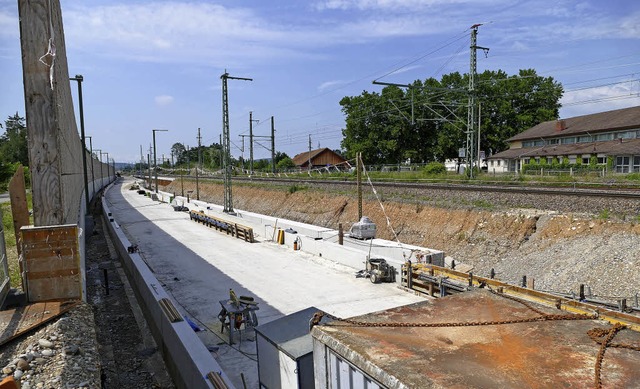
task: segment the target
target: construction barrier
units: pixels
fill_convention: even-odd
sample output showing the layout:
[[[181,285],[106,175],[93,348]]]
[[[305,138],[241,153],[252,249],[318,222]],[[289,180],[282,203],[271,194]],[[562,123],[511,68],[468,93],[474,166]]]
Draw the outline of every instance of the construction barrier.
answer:
[[[249,227],[205,214],[204,212],[191,210],[189,213],[191,220],[201,223],[209,227],[214,228],[219,231],[223,231],[239,239],[242,239],[253,244],[254,240],[253,228]]]

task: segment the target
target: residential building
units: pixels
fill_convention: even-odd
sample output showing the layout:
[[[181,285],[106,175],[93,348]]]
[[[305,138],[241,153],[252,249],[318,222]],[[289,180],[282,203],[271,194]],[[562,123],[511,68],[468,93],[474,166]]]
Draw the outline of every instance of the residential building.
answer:
[[[293,163],[299,168],[303,169],[342,165],[346,164],[346,160],[340,155],[328,148],[319,148],[321,149],[312,150],[298,154],[292,159]]]
[[[551,167],[564,161],[572,165],[587,165],[595,163],[618,173],[640,172],[640,106],[557,120],[546,121],[508,139],[510,149],[493,155],[488,158],[488,172],[512,172],[521,171],[525,165],[533,162]]]

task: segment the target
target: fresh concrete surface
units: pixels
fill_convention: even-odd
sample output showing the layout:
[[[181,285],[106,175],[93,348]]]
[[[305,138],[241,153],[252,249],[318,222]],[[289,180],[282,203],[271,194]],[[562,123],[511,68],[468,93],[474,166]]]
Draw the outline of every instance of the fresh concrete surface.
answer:
[[[115,219],[131,242],[138,245],[140,254],[156,277],[177,304],[178,310],[190,317],[207,330],[198,333],[205,346],[219,347],[213,354],[236,387],[243,387],[241,373],[248,387],[258,387],[255,341],[253,334],[243,334],[242,342],[229,346],[227,333],[220,334],[220,322],[217,316],[220,311],[219,300],[229,299],[229,288],[233,288],[237,295],[252,295],[259,303],[258,320],[262,324],[313,305],[338,317],[350,317],[424,300],[420,297],[405,292],[392,284],[372,284],[367,279],[355,278],[353,269],[319,257],[262,240],[251,244],[191,221],[187,213],[174,211],[169,204],[157,202],[128,189],[133,180],[129,179],[115,185],[106,195],[106,200]]]

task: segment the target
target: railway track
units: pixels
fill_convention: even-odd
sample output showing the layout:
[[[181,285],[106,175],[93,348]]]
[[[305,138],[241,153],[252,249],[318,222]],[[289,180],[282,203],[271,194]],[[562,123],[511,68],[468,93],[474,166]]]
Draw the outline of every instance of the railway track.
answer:
[[[431,189],[442,190],[451,190],[481,192],[548,195],[571,196],[630,199],[640,199],[640,188],[618,187],[614,186],[593,188],[585,187],[586,184],[577,183],[570,187],[556,187],[533,185],[524,186],[515,184],[486,184],[482,183],[474,184],[450,183],[415,182],[379,180],[372,183],[377,187],[391,187],[427,190]],[[324,180],[301,178],[261,177],[236,177],[232,180],[243,182],[272,183],[283,185],[305,184],[314,185],[346,185],[356,187],[356,182],[352,180],[329,179]],[[199,180],[216,181],[222,181],[222,177],[200,177]]]

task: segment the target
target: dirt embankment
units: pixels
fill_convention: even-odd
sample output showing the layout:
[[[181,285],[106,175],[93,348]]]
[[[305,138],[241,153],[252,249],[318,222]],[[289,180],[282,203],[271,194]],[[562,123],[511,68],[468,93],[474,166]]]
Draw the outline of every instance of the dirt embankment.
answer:
[[[577,291],[579,284],[587,284],[595,295],[614,297],[627,297],[632,305],[636,294],[640,292],[640,224],[632,222],[618,222],[587,214],[569,214],[556,211],[518,208],[484,209],[468,207],[444,207],[409,198],[398,201],[383,200],[384,212],[379,201],[372,197],[363,202],[364,213],[378,225],[378,238],[394,240],[394,235],[387,223],[387,216],[400,241],[444,251],[458,261],[473,266],[474,274],[487,275],[493,267],[501,280],[518,283],[524,275],[535,280],[536,288],[561,292]],[[235,208],[337,229],[340,222],[346,230],[357,220],[357,198],[352,191],[331,192],[315,189],[292,190],[288,187],[274,187],[240,184],[233,187]],[[218,184],[200,183],[200,199],[219,204],[223,204],[223,186]],[[181,194],[180,183],[176,182],[162,189]],[[185,190],[195,190],[195,183],[184,182]]]

